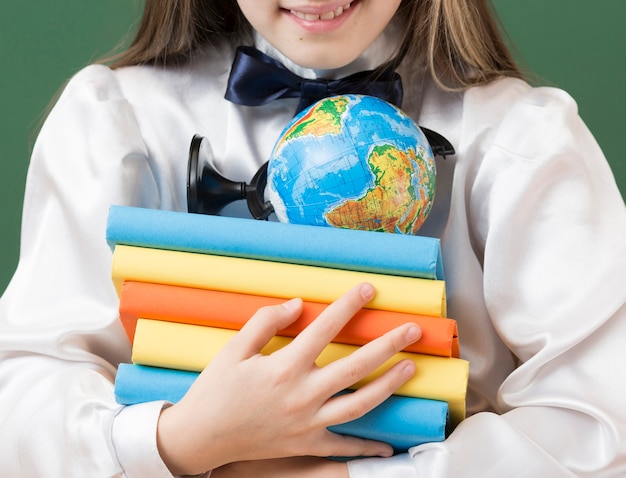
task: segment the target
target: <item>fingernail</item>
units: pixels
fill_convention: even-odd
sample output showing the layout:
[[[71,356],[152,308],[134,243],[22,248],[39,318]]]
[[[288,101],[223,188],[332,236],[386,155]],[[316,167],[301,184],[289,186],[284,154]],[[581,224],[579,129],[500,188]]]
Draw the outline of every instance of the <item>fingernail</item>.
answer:
[[[379,453],[378,456],[384,458],[388,458],[392,456],[393,456],[393,450],[389,448],[386,448]]]
[[[421,331],[420,327],[415,324],[411,324],[407,329],[405,336],[406,339],[412,342],[414,342],[420,338],[421,336]]]
[[[408,378],[412,377],[415,373],[416,369],[415,363],[411,362],[407,362],[403,367],[401,371],[401,375],[404,377]]]
[[[363,299],[364,299],[368,301],[372,299],[374,297],[375,293],[375,289],[373,285],[369,283],[363,283],[360,288],[360,293]]]
[[[289,311],[293,311],[297,310],[301,307],[302,303],[302,299],[298,298],[294,298],[282,303],[283,307]]]

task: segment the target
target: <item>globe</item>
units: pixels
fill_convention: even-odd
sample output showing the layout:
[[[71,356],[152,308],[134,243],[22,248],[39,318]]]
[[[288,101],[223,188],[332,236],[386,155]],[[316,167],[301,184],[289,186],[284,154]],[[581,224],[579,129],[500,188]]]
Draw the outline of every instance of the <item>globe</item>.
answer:
[[[343,95],[323,99],[296,115],[279,136],[268,161],[267,184],[264,198],[271,203],[280,222],[410,234],[416,234],[426,219],[431,209],[436,187],[436,170],[433,152],[423,132],[411,118],[398,108],[378,98],[361,95]]]

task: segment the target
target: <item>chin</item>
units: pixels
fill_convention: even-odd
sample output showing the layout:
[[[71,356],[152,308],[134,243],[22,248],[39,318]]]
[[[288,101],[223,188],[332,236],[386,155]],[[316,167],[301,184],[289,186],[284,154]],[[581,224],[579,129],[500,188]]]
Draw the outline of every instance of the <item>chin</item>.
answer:
[[[302,67],[315,70],[332,70],[341,68],[353,62],[360,55],[329,55],[327,50],[322,53],[310,52],[305,49],[295,52],[285,52],[284,54],[292,61]]]

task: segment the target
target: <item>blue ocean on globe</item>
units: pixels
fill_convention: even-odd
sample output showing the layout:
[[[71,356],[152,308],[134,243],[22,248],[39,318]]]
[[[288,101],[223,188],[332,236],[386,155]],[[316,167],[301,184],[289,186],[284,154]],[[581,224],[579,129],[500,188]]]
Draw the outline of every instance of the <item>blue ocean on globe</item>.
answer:
[[[324,99],[301,112],[285,128],[275,146],[268,163],[266,198],[273,206],[279,221],[292,223],[413,234],[419,230],[431,209],[436,185],[436,173],[434,157],[427,139],[414,121],[398,108],[378,98],[360,95],[343,95]]]

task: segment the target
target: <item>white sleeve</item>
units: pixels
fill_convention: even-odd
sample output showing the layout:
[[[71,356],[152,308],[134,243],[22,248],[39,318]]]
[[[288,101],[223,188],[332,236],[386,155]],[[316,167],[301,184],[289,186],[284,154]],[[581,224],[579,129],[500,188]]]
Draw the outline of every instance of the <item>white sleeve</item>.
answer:
[[[467,252],[481,262],[484,303],[494,331],[481,331],[487,344],[491,335],[506,345],[519,364],[497,387],[498,413],[480,411],[466,420],[443,442],[422,445],[392,460],[372,459],[353,461],[349,466],[351,477],[419,478],[504,477],[626,477],[626,374],[624,366],[626,332],[626,208],[602,152],[578,116],[575,103],[564,92],[541,87],[527,92],[513,105],[484,150],[484,156],[472,166],[464,180],[465,207],[471,245]]]
[[[130,347],[117,318],[117,298],[110,280],[111,253],[105,241],[106,218],[110,204],[121,204],[159,207],[159,197],[145,146],[131,107],[121,95],[113,73],[103,66],[88,67],[71,80],[43,126],[35,146],[28,174],[23,216],[20,258],[16,272],[0,302],[0,466],[3,476],[62,478],[97,476],[157,477],[172,478],[156,451],[155,428],[162,403],[123,408],[116,404],[113,393],[113,382],[117,364],[129,360]]]

